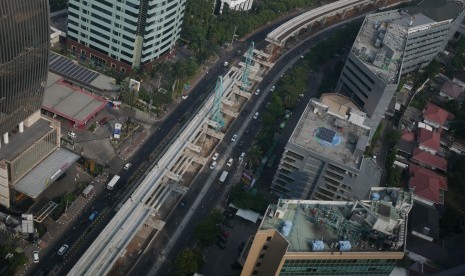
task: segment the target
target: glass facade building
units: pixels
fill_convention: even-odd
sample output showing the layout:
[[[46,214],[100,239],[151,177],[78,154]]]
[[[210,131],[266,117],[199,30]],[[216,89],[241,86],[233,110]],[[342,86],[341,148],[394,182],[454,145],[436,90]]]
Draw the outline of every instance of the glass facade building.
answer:
[[[180,35],[186,0],[100,0],[90,1],[70,0],[68,4],[68,25],[67,36],[70,40],[70,50],[76,52],[83,59],[89,58],[101,65],[117,69],[119,62],[128,65],[132,68],[139,68],[144,64],[152,62],[169,52],[174,46]]]
[[[45,87],[48,69],[49,39],[49,7],[48,0],[1,0],[0,5],[0,134],[2,135],[12,130],[21,122],[40,108]]]
[[[284,261],[283,267],[281,269],[279,275],[284,276],[324,275],[368,275],[372,276],[379,275],[390,275],[396,265],[397,260],[387,259],[311,259],[289,259]]]

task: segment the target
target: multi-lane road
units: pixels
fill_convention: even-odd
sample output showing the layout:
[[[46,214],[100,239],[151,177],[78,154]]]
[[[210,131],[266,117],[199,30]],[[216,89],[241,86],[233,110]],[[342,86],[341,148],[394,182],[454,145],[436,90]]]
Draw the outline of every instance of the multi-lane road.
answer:
[[[179,223],[187,213],[191,205],[199,197],[199,192],[209,176],[209,168],[204,168],[183,198],[184,205],[174,211],[151,250],[143,256],[130,275],[146,275],[154,271],[152,267],[156,259],[162,257],[166,259],[156,275],[168,275],[173,268],[173,264],[177,255],[183,248],[191,246],[195,242],[194,231],[197,224],[220,202],[225,199],[221,195],[224,190],[219,190],[218,185],[212,185],[204,197],[201,205],[192,216],[188,224],[184,225],[181,237],[165,256],[160,254],[179,227]],[[332,31],[329,29],[310,38],[287,52],[280,58],[258,86],[262,93],[258,96],[253,96],[245,105],[241,114],[234,122],[221,142],[215,150],[221,154],[228,151],[228,147],[233,147],[231,155],[236,161],[241,153],[247,151],[247,147],[251,146],[253,138],[258,130],[258,120],[247,120],[246,116],[250,116],[257,111],[262,114],[266,107],[266,103],[271,99],[270,87],[275,84],[284,73],[305,53],[315,44],[331,35]],[[317,95],[319,83],[321,79],[317,77],[309,80],[311,84],[304,97],[295,108],[294,113],[281,136],[276,152],[281,155],[285,145],[298,121],[300,116],[309,100]],[[251,122],[247,126],[248,134],[242,136],[235,144],[230,141],[231,136],[244,126],[245,121]],[[262,175],[270,183],[273,176],[272,172]],[[230,171],[237,169],[237,161],[232,168],[226,168]],[[258,43],[258,49],[262,48],[265,43]]]
[[[203,102],[206,97],[211,93],[216,81],[216,77],[224,74],[228,70],[223,65],[225,61],[229,62],[236,59],[241,55],[236,49],[246,49],[250,41],[261,41],[260,45],[264,45],[264,39],[269,31],[283,22],[281,21],[270,26],[251,36],[248,41],[242,42],[238,41],[234,43],[234,47],[231,51],[223,53],[219,60],[209,70],[209,74],[200,80],[190,93],[188,98],[179,103],[172,112],[159,126],[133,157],[131,161],[133,165],[128,171],[121,172],[121,178],[116,189],[112,191],[106,191],[98,196],[90,206],[82,211],[82,218],[86,217],[94,210],[101,212],[95,221],[83,223],[79,220],[72,224],[66,225],[67,229],[64,236],[57,239],[56,243],[49,248],[48,253],[42,256],[40,263],[36,264],[29,270],[29,274],[34,275],[47,275],[50,271],[54,275],[56,274],[65,275],[90,245],[106,225],[116,213],[115,209],[123,200],[128,192],[128,181],[130,177],[148,168],[149,160],[149,155],[155,156],[161,153],[163,149],[168,145],[171,139],[192,114]],[[57,255],[57,249],[63,244],[67,244],[71,247],[63,257]],[[110,161],[109,164],[118,163]]]

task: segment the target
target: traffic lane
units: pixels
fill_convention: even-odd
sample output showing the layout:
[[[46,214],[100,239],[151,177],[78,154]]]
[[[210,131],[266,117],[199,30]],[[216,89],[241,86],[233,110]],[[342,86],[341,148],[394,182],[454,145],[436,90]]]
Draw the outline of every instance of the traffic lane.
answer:
[[[191,112],[201,104],[205,97],[200,96],[209,94],[208,88],[213,86],[216,80],[214,79],[210,79],[202,78],[199,82],[193,89],[191,92],[191,96],[180,102],[169,116],[164,121],[161,125],[159,130],[152,133],[140,149],[131,160],[133,164],[132,168],[127,172],[123,172],[121,173],[131,175],[136,172],[138,167],[143,163],[147,156],[147,153],[152,151],[164,138],[166,134],[168,134],[175,124],[179,122],[180,119],[187,116],[183,111],[187,113]],[[76,224],[72,227],[79,229],[71,236],[66,236],[66,237],[55,244],[62,244],[70,239],[74,238],[73,240],[77,239],[85,230]],[[49,256],[47,254],[43,263],[54,264],[59,263],[54,258],[56,251],[52,251]],[[219,62],[217,67],[210,69],[210,76],[218,73],[223,74],[225,73],[227,68],[222,68]],[[221,59],[221,63],[229,59],[239,56],[236,51],[233,51]],[[101,202],[106,198],[103,194],[94,200],[97,202]],[[39,265],[39,266],[37,269],[45,269]],[[123,178],[120,182],[126,182]],[[86,209],[84,210],[88,211],[90,210]]]
[[[203,94],[202,92],[202,88],[207,88],[204,86],[211,86],[214,82],[210,81],[204,78],[199,82],[199,85],[191,92],[193,97],[189,97],[178,105],[173,112],[174,116],[169,116],[162,125],[162,129],[165,129],[164,133],[166,134],[169,130],[166,130],[168,126],[172,126],[174,121],[180,121],[181,118],[189,116],[176,111],[181,110],[191,110],[196,106],[200,105],[201,101],[203,100],[202,97],[195,97]],[[162,132],[158,132],[158,135],[152,138],[153,134],[149,140],[152,143],[146,143],[146,149],[143,148],[138,155],[139,158],[134,159],[137,168],[143,161],[140,158],[142,154],[146,153],[149,149],[147,147],[152,146],[152,147],[160,141],[163,137]],[[232,51],[230,54],[220,59],[220,63],[216,66],[217,70],[220,73],[224,74],[227,68],[220,68],[221,63],[229,59],[239,56],[239,55],[236,51]],[[190,109],[187,107],[191,107]]]

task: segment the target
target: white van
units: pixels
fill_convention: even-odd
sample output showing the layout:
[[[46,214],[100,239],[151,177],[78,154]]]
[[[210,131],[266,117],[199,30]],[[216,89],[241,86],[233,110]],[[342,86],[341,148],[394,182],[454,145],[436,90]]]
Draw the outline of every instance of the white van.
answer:
[[[58,255],[62,256],[67,250],[69,247],[67,244],[63,244],[65,245],[62,245],[58,251]]]

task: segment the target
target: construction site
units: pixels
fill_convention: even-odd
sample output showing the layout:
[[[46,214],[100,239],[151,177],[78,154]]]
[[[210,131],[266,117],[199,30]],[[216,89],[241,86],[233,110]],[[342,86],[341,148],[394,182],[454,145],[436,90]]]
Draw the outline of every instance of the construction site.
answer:
[[[225,136],[232,123],[238,116],[247,102],[252,97],[257,86],[273,65],[277,58],[287,39],[298,34],[305,24],[298,24],[298,31],[288,31],[294,26],[280,26],[274,32],[281,29],[287,29],[285,36],[279,38],[279,42],[267,47],[265,51],[255,49],[253,42],[244,55],[244,60],[231,67],[227,73],[217,79],[214,90],[184,126],[180,129],[170,145],[159,156],[147,171],[144,178],[135,183],[137,187],[128,200],[120,205],[117,213],[71,270],[69,275],[83,275],[126,274],[133,266],[143,252],[164,226],[171,213],[181,201],[183,196],[210,159],[219,143]],[[325,17],[327,13],[330,18],[338,14],[341,21],[349,16],[344,10],[351,12],[354,8],[356,14],[378,5],[382,5],[388,2],[403,2],[401,1],[377,1],[372,6],[372,1],[362,0],[344,0],[329,8],[318,10],[318,14],[311,20],[306,19],[306,23],[324,19],[322,27],[327,23]],[[208,189],[211,183],[205,183],[204,189]],[[277,41],[270,38],[271,32],[266,41]],[[236,135],[241,136],[243,131],[239,131]]]

